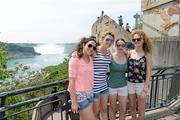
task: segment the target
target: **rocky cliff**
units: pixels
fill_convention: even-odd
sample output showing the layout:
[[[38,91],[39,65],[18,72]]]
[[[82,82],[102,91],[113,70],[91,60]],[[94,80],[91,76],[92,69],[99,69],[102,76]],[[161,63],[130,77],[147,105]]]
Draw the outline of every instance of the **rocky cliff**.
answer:
[[[97,41],[99,41],[103,33],[107,31],[114,33],[115,37],[115,40],[119,38],[123,38],[127,41],[130,41],[131,39],[130,33],[128,32],[118,24],[112,19],[107,15],[104,15],[104,14],[103,10],[101,16],[100,15],[92,26],[91,32],[92,32],[91,34],[97,38]]]
[[[17,45],[13,43],[9,43],[7,49],[10,55],[16,58],[28,57],[32,57],[36,55],[41,55],[39,53],[35,52],[34,48],[32,47],[26,47]]]

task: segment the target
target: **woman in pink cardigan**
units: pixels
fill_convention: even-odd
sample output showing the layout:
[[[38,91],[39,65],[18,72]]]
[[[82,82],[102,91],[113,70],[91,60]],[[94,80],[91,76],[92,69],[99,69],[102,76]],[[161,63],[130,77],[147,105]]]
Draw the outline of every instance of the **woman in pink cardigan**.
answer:
[[[70,93],[71,102],[72,102],[71,108],[74,113],[79,113],[80,117],[81,120],[95,120],[95,116],[93,112],[92,106],[93,100],[93,80],[94,74],[93,61],[92,56],[96,50],[96,42],[94,39],[88,38],[82,38],[80,42],[78,44],[76,49],[77,55],[79,57],[71,57],[69,63],[69,83],[68,90]]]

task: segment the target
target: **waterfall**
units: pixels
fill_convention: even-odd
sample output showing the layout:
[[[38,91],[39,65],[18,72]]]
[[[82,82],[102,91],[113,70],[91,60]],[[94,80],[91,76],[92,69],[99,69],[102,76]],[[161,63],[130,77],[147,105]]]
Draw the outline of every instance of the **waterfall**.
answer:
[[[64,53],[64,47],[56,44],[54,43],[49,43],[45,44],[37,45],[38,46],[34,47],[35,51],[41,54],[60,54]]]

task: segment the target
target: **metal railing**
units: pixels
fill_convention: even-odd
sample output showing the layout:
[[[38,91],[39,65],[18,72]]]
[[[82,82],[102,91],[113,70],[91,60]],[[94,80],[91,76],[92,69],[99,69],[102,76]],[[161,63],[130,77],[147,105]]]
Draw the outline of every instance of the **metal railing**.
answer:
[[[173,66],[171,67],[164,67],[154,68],[153,71],[152,79],[151,81],[149,95],[147,101],[147,109],[153,109],[161,107],[168,105],[168,103],[172,100],[177,98],[180,94],[180,66]],[[179,75],[179,79],[178,77]]]
[[[65,81],[60,81],[46,84],[38,86],[26,88],[14,91],[8,92],[0,93],[1,104],[0,111],[0,120],[31,120],[32,118],[32,114],[33,110],[37,110],[41,120],[42,120],[48,117],[52,119],[50,120],[55,120],[55,118],[53,118],[53,113],[54,113],[52,104],[58,101],[58,111],[60,115],[59,120],[64,120],[62,119],[68,120],[69,118],[72,119],[72,115],[73,115],[70,111],[70,106],[69,97],[68,93],[66,89],[68,84],[68,80],[63,80]],[[147,103],[146,110],[150,110],[166,106],[169,103],[180,95],[180,66],[173,66],[171,67],[161,67],[153,68],[153,72],[152,77],[150,88],[149,95],[147,99]],[[56,86],[60,85],[65,86],[65,89],[56,93],[44,95],[37,98],[35,98],[21,102],[13,104],[8,104],[8,99],[6,98],[13,96],[21,94],[39,90],[43,90],[50,87]],[[10,114],[9,115],[8,111],[23,107],[24,106],[28,106],[33,106]],[[44,110],[46,105],[51,107],[48,107],[49,111],[47,114],[43,115],[42,110]],[[52,101],[51,98],[56,95],[61,96],[58,100],[56,100]],[[34,105],[41,101],[45,101],[46,100],[47,101],[42,104],[36,106]],[[73,118],[77,120],[78,116],[76,116],[77,118]],[[23,118],[21,118],[22,116],[21,115],[23,114]]]
[[[0,120],[5,120],[10,119],[15,120],[19,120],[18,116],[24,113],[28,113],[24,115],[26,115],[27,119],[24,118],[23,120],[29,120],[33,117],[29,117],[32,116],[31,112],[35,109],[41,109],[42,107],[50,104],[50,105],[57,101],[61,104],[61,109],[67,113],[68,113],[69,109],[69,102],[68,104],[69,97],[68,93],[66,89],[68,84],[68,80],[63,80],[65,81],[60,81],[46,84],[38,86],[31,87],[17,90],[9,92],[0,93],[1,104],[0,111]],[[19,103],[11,104],[13,105],[8,104],[8,97],[9,97],[25,93],[34,91],[41,90],[51,87],[55,86],[59,86],[58,85],[64,86],[65,89],[62,91],[61,91],[51,94],[44,95],[37,98],[35,98],[25,101]],[[29,105],[33,104],[37,104],[37,102],[44,100],[49,100],[56,95],[60,95],[64,96],[63,98],[64,103],[60,102],[62,101],[62,98],[60,98],[57,100],[48,102],[42,105],[36,107],[32,107],[24,110],[19,111],[9,115],[9,113],[7,116],[7,112],[14,109]],[[68,119],[67,116],[66,118]],[[43,117],[42,115],[41,117]]]

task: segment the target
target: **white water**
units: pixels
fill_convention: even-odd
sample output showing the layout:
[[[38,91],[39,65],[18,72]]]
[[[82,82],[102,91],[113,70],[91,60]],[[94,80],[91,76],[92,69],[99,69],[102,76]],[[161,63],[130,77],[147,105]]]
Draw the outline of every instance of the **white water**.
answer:
[[[41,54],[60,54],[64,53],[64,47],[61,47],[55,44],[51,43],[47,44],[45,44],[39,45],[35,47],[34,46],[35,51]]]
[[[25,65],[30,66],[32,70],[40,70],[45,67],[47,66],[61,64],[59,63],[63,62],[64,58],[68,56],[67,54],[64,54],[64,48],[65,47],[54,44],[44,44],[40,45],[37,45],[35,48],[35,52],[37,52],[41,54],[42,55],[38,55],[30,58],[23,58],[12,60],[8,62],[8,67],[11,68],[15,67],[16,65],[21,64]]]

